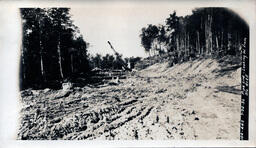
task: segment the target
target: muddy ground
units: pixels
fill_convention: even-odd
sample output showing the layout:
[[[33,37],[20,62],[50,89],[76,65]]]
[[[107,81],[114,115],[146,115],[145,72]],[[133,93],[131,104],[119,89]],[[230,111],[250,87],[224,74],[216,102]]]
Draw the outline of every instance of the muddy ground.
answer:
[[[213,59],[200,59],[169,67],[167,63],[157,63],[143,70],[139,71],[125,79],[120,80],[120,84],[114,85],[107,84],[96,86],[87,86],[80,88],[76,87],[66,91],[46,89],[42,90],[26,90],[21,92],[22,100],[21,118],[18,139],[80,139],[129,140],[170,140],[174,139],[176,140],[187,139],[191,140],[218,139],[239,139],[241,92],[241,69],[238,65],[228,61],[222,60],[221,62]]]

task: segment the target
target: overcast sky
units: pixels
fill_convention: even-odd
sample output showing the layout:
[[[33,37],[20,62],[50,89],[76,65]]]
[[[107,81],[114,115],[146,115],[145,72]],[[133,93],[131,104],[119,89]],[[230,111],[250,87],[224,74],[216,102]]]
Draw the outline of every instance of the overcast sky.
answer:
[[[176,10],[178,16],[191,14],[192,8],[179,8],[175,7],[175,9],[171,3],[128,3],[113,2],[109,3],[89,3],[80,7],[71,8],[72,19],[73,19],[75,24],[79,27],[82,34],[85,40],[90,43],[89,53],[96,54],[94,53],[107,54],[105,53],[114,54],[107,43],[107,40],[111,42],[115,49],[125,57],[138,56],[144,57],[147,56],[143,48],[140,43],[140,39],[139,35],[142,27],[145,27],[149,24],[154,24],[156,25],[165,23],[165,19],[169,16],[169,14]]]

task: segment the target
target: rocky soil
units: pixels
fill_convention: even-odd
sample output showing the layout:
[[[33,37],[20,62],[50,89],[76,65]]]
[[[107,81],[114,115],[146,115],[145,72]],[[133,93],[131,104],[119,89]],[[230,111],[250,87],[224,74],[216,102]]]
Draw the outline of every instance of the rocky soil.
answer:
[[[222,139],[239,139],[241,92],[241,69],[239,65],[225,58],[218,61],[214,59],[203,59],[191,61],[169,67],[167,63],[158,63],[137,72],[126,79],[122,79],[117,85],[109,85],[112,83],[107,83],[103,85],[95,86],[89,85],[81,88],[77,87],[67,90],[52,90],[48,89],[40,90],[33,90],[29,89],[21,92],[21,101],[22,105],[20,123],[20,127],[17,139],[75,139],[79,140],[86,139],[121,140],[173,140],[190,139],[188,140]]]

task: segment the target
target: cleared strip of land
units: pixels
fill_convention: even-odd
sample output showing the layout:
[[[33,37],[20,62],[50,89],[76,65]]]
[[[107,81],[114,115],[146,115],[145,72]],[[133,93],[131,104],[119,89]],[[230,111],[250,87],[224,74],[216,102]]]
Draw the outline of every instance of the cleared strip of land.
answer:
[[[200,59],[179,64],[169,67],[167,63],[158,63],[138,72],[134,75],[122,80],[118,85],[105,85],[94,87],[86,86],[81,88],[77,87],[69,91],[45,89],[43,90],[26,90],[21,92],[22,98],[21,122],[18,139],[98,139],[131,140],[135,139],[144,140],[151,139],[155,140],[178,139],[239,139],[241,92],[241,69],[239,65],[230,64],[227,58],[220,62],[214,59]]]

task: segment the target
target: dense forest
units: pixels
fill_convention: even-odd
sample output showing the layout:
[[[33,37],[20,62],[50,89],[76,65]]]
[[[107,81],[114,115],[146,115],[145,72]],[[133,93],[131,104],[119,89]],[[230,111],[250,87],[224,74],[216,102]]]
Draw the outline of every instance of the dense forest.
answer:
[[[69,8],[20,8],[23,27],[23,45],[21,49],[20,84],[20,89],[33,88],[38,89],[48,87],[60,87],[63,82],[71,80],[78,77],[89,78],[92,70],[96,68],[105,69],[122,69],[124,65],[128,66],[132,69],[143,58],[137,57],[123,58],[121,54],[108,54],[103,56],[99,54],[91,55],[88,52],[89,43],[85,41],[78,28],[72,21]],[[199,8],[193,10],[192,15],[182,16],[177,16],[175,11],[165,20],[165,24],[154,25],[150,24],[146,27],[142,28],[140,36],[141,38],[141,43],[149,57],[156,56],[159,58],[167,58],[171,66],[178,63],[201,57],[214,57],[216,58],[231,55],[241,57],[241,47],[249,38],[249,29],[247,24],[237,15],[233,12],[225,8]]]
[[[226,8],[199,8],[193,10],[191,15],[188,15],[184,17],[180,16],[177,16],[175,11],[165,20],[166,24],[154,25],[150,24],[146,27],[142,28],[140,36],[141,38],[141,43],[145,50],[149,55],[168,55],[171,64],[177,63],[198,57],[221,57],[227,55],[241,56],[241,47],[245,40],[249,40],[249,27],[240,17],[230,10]]]
[[[81,73],[85,73],[89,70],[89,65],[87,51],[88,43],[84,41],[83,37],[79,32],[78,27],[73,24],[70,13],[68,8],[43,8],[45,9],[37,8],[25,8],[20,10],[22,19],[23,27],[23,44],[21,52],[21,88],[25,88],[30,87],[38,88],[57,83],[57,82]]]
[[[135,57],[127,58],[122,58],[122,55],[116,56],[110,55],[108,54],[104,56],[97,54],[94,56],[88,54],[87,50],[89,43],[85,41],[78,28],[72,21],[69,8],[24,8],[20,9],[21,13],[23,28],[23,44],[21,52],[20,81],[21,89],[30,88],[60,87],[60,84],[65,81],[70,81],[74,78],[82,77],[87,78],[90,76],[90,71],[95,68],[108,69],[122,69],[123,64],[128,65],[129,62],[131,67],[133,67],[136,61],[140,60],[140,57],[134,58]]]

